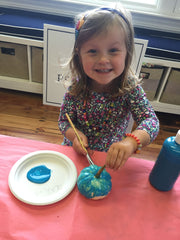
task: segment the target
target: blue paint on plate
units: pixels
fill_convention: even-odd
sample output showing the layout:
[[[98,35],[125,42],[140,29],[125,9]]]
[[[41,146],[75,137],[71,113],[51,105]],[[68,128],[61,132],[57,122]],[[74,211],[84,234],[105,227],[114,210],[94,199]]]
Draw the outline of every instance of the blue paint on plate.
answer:
[[[47,182],[50,179],[51,175],[51,170],[44,165],[41,165],[34,167],[29,170],[27,174],[27,177],[29,181],[39,184]]]

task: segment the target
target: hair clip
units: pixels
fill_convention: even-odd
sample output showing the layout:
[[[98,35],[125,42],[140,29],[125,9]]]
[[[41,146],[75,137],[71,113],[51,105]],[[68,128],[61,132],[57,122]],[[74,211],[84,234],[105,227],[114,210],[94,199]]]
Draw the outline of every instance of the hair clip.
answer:
[[[83,25],[85,21],[85,16],[83,16],[77,23],[75,29],[75,35],[76,39],[77,39],[79,32],[79,31]]]
[[[76,30],[80,30],[81,28],[84,23],[85,19],[84,20],[85,17],[84,16],[77,22],[76,26]]]

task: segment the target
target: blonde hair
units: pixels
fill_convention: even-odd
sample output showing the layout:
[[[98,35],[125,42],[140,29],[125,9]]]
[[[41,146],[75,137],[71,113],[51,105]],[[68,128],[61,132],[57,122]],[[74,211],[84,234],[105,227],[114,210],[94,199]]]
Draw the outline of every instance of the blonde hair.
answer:
[[[125,67],[123,72],[120,76],[113,80],[111,92],[112,96],[116,96],[121,95],[126,92],[130,90],[137,85],[137,79],[132,73],[130,69],[131,64],[134,51],[134,32],[130,13],[122,9],[120,10],[108,8],[99,8],[86,12],[83,14],[78,16],[76,20],[76,38],[72,55],[70,62],[70,68],[72,76],[72,81],[70,91],[71,94],[78,96],[88,97],[89,93],[89,87],[91,82],[88,76],[84,72],[83,68],[79,54],[81,47],[87,40],[100,34],[108,31],[111,26],[115,24],[119,26],[123,29],[125,36],[125,41],[127,53],[125,63]]]

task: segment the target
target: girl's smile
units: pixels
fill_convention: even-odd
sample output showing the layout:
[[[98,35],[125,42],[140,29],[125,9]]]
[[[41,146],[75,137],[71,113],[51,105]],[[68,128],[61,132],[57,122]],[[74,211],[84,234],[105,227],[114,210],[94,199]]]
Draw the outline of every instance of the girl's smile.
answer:
[[[118,26],[114,25],[106,32],[108,33],[103,33],[90,39],[90,40],[83,44],[80,50],[80,55],[84,71],[88,77],[92,79],[92,85],[95,90],[103,90],[107,86],[117,77],[121,75],[124,70],[125,64],[126,54],[125,35],[122,29]]]

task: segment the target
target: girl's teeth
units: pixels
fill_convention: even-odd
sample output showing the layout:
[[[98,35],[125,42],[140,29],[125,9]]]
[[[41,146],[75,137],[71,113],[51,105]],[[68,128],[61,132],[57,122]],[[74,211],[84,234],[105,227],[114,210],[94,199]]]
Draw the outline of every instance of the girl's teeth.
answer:
[[[101,72],[106,72],[104,73],[111,71],[108,69],[101,69],[103,70],[100,69],[96,71]]]

